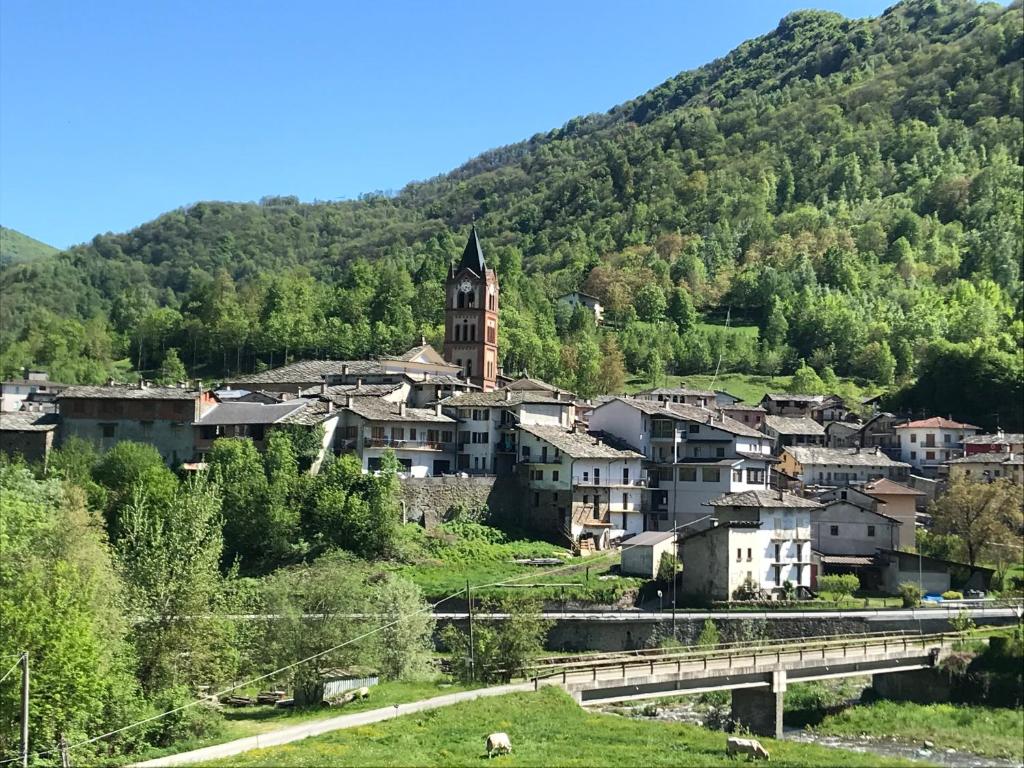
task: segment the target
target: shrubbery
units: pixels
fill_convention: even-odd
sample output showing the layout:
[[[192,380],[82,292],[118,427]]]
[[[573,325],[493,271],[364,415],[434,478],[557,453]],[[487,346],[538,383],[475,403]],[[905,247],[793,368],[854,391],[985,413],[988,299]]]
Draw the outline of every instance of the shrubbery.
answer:
[[[922,598],[922,591],[918,584],[911,582],[906,582],[899,585],[899,594],[902,600],[902,604],[904,608],[910,608],[919,606]]]

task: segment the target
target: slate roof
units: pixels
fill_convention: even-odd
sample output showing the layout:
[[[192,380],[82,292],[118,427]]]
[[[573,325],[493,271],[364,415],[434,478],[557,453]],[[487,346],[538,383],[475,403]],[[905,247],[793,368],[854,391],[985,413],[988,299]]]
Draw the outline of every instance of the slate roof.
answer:
[[[59,420],[56,414],[24,411],[16,412],[0,412],[0,431],[25,432],[44,432],[54,430],[58,425]]]
[[[717,410],[738,410],[765,413],[765,409],[761,406],[756,404],[750,404],[739,402],[727,405],[721,405],[717,406]]]
[[[555,392],[559,391],[557,387],[541,380],[531,377],[524,375],[510,382],[504,389],[516,391],[542,391]]]
[[[336,402],[343,401],[346,395],[378,397],[392,393],[404,386],[400,383],[382,384],[368,384],[364,383],[360,385],[354,384],[342,384],[327,386],[326,395]],[[300,390],[300,396],[309,397],[323,396],[323,389],[319,384]]]
[[[506,388],[487,392],[474,392],[452,395],[440,401],[444,406],[460,408],[471,407],[488,407],[510,406],[518,404],[559,404],[567,406],[573,404],[568,400],[559,400],[554,392],[535,390],[510,390]]]
[[[820,508],[824,506],[820,503],[785,491],[767,490],[758,489],[734,493],[727,493],[710,500],[707,504],[711,506],[724,506],[770,508]]]
[[[278,403],[267,404],[251,402],[228,402],[218,404],[205,413],[195,424],[202,426],[247,424],[262,424],[266,425],[277,423],[297,411],[304,409],[311,402],[304,399],[297,399]]]
[[[696,396],[710,398],[715,398],[715,392],[708,390],[703,390],[680,387],[660,387],[636,393],[639,395],[665,395]]]
[[[541,439],[555,447],[561,452],[573,458],[597,458],[620,459],[634,458],[643,459],[643,454],[630,450],[621,450],[612,447],[585,432],[568,430],[559,426],[547,425],[520,425],[519,429]]]
[[[348,365],[348,375],[371,375],[384,373],[384,366],[378,360],[305,360],[271,369],[260,373],[237,377],[231,380],[248,384],[300,384],[317,381],[330,374],[341,374],[342,366]]]
[[[623,544],[623,548],[638,546],[650,546],[659,544],[671,540],[677,535],[671,531],[657,532],[659,531],[647,531],[636,535],[627,540]]]
[[[310,426],[318,424],[329,417],[337,415],[337,410],[333,411],[329,409],[327,401],[321,400],[316,400],[307,403],[306,407],[294,411],[284,416],[278,423],[285,424],[296,424]]]
[[[783,451],[790,453],[796,461],[803,465],[824,465],[909,467],[907,463],[892,460],[884,453],[875,449],[837,448],[828,448],[817,446],[786,446]]]
[[[896,429],[920,428],[966,429],[979,429],[981,428],[971,424],[948,419],[943,417],[932,417],[930,418],[913,421],[897,426]]]
[[[900,483],[885,478],[881,478],[867,483],[863,487],[863,492],[868,494],[893,495],[903,495],[920,496],[927,495],[923,492]]]
[[[608,400],[618,400],[626,404],[650,415],[705,424],[731,434],[753,437],[766,438],[763,433],[755,429],[718,412],[687,404],[677,403],[662,403],[657,401],[624,397],[615,397]]]
[[[200,396],[200,392],[176,387],[150,386],[141,387],[133,386],[117,385],[113,386],[69,386],[56,396],[61,400],[72,399],[122,399],[141,400],[145,399],[166,400],[195,400]]]
[[[457,272],[467,268],[471,270],[480,277],[484,276],[486,268],[484,257],[477,232],[474,224],[471,228],[471,230],[467,243],[460,261],[455,270]]]
[[[766,428],[770,428],[783,435],[825,435],[825,429],[821,424],[807,417],[795,417],[767,415],[764,421]]]
[[[987,445],[1010,444],[1024,443],[1024,434],[1018,433],[998,433],[996,434],[987,434],[968,436],[963,439],[963,443],[968,444]]]
[[[354,397],[350,406],[342,406],[369,421],[400,422],[430,422],[455,424],[456,420],[443,414],[438,415],[434,409],[404,408],[404,415],[400,413],[400,404],[372,397]]]
[[[819,404],[833,396],[819,395],[811,395],[791,393],[766,393],[763,398],[772,401],[780,401],[803,402],[811,404]]]
[[[947,463],[960,465],[971,464],[1019,464],[1024,462],[1024,457],[1018,453],[990,452],[972,454],[948,461]]]

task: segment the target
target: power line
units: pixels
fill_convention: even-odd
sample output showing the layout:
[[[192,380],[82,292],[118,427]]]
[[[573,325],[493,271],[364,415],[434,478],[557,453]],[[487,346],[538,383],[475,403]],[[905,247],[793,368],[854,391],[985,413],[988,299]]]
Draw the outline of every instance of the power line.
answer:
[[[460,589],[435,603],[407,614],[337,645],[257,677],[233,685],[215,693],[204,699],[198,699],[175,708],[134,722],[122,727],[63,747],[69,751],[104,739],[182,711],[203,703],[211,698],[217,698],[238,689],[277,675],[295,667],[321,657],[393,626],[408,618],[427,612],[467,591],[467,589]],[[537,573],[527,573],[501,581],[483,585],[479,588],[500,586],[529,578],[537,578]],[[617,550],[610,550],[604,554],[587,558],[588,564],[639,545],[628,545]],[[544,576],[581,566],[577,563],[570,563],[544,572]],[[50,749],[31,753],[30,757],[41,757],[61,751],[61,746]],[[0,765],[14,762],[21,758],[0,759]]]
[[[18,659],[6,673],[0,679],[0,684],[21,664],[21,660],[22,654],[18,654]]]

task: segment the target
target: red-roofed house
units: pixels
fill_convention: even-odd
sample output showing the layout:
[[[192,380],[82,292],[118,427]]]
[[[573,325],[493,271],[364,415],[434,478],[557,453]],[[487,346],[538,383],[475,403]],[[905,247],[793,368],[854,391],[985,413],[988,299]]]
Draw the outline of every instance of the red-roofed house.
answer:
[[[933,417],[905,423],[896,427],[900,448],[901,459],[926,476],[935,476],[944,462],[963,456],[964,439],[978,433],[981,429],[974,425],[941,417]]]

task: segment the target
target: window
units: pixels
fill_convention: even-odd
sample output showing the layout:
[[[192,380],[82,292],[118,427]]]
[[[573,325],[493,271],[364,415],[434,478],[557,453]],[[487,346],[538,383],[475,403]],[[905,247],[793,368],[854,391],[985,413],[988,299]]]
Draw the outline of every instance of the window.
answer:
[[[952,437],[949,433],[945,433],[943,436],[943,442],[947,443],[951,443],[951,437]]]
[[[115,434],[116,424],[102,424],[102,436],[105,438],[113,438]]]
[[[583,505],[585,506],[589,504],[589,498],[590,498],[588,494],[584,494],[583,497]]]
[[[736,561],[741,563],[742,559],[742,548],[737,548],[736,553]]]
[[[443,430],[441,433],[441,442],[451,442],[453,434],[451,430]]]
[[[629,493],[622,493],[622,507],[625,509],[629,507]]]
[[[559,478],[560,474],[558,470],[553,470],[552,473],[552,481],[557,482],[559,481]]]
[[[732,478],[733,482],[738,483],[742,483],[743,479],[743,469],[732,469]]]
[[[910,442],[912,443],[916,443],[917,441],[917,436],[915,433],[911,433],[910,436]]]
[[[409,431],[409,439],[414,441],[417,440],[417,429],[415,428],[410,428]]]
[[[474,409],[472,412],[472,419],[478,421],[486,421],[488,417],[488,413],[487,409]]]
[[[748,562],[752,561],[752,548],[747,548],[747,560]]]
[[[873,525],[868,525],[867,528],[867,533],[868,537],[875,537],[875,526]]]
[[[489,433],[485,431],[486,432],[472,432],[472,444],[487,444],[489,441]]]
[[[153,422],[151,421],[141,421],[140,423],[141,433],[143,437],[150,437],[152,432]]]
[[[716,447],[715,452],[716,457],[720,458],[724,458],[725,454],[725,450],[724,447]]]
[[[589,482],[589,471],[584,470],[586,471],[583,471],[582,480],[584,483]]]
[[[521,449],[522,455],[523,460],[529,460],[531,453],[531,448],[527,445],[523,445]]]
[[[911,460],[916,460],[917,458],[917,453],[916,451],[912,451],[911,450],[910,455]]]
[[[544,477],[543,474],[543,470],[530,470],[530,480],[535,481],[543,481]]]
[[[697,478],[696,468],[692,467],[679,467],[679,481],[684,482],[696,482]]]
[[[404,440],[405,430],[401,427],[392,427],[392,440]]]
[[[838,536],[839,534],[839,529],[838,525],[831,525],[830,528],[830,536]]]
[[[926,451],[926,460],[934,460],[935,456],[935,452],[933,451]]]
[[[699,433],[700,425],[696,423],[688,423],[688,433],[693,434]]]
[[[751,484],[764,484],[766,480],[766,471],[763,469],[747,469],[747,482]]]
[[[708,468],[706,467],[702,469],[702,482],[707,483],[716,483],[720,482],[720,470],[717,468]]]

